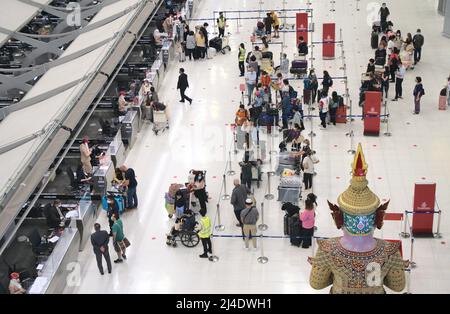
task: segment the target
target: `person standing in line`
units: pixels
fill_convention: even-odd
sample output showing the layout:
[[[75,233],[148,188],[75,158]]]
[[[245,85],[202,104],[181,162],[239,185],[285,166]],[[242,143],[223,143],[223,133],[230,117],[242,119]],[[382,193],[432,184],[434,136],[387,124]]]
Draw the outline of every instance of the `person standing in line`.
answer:
[[[219,33],[219,38],[225,36],[226,18],[224,17],[223,12],[219,12],[219,19],[218,17],[217,22]]]
[[[91,163],[91,155],[92,151],[89,147],[89,140],[87,136],[85,136],[82,141],[82,142],[80,146],[80,157],[81,163],[83,167],[84,172],[88,174],[92,174],[93,170]]]
[[[328,94],[329,90],[333,85],[333,81],[328,71],[324,71],[323,74],[324,75],[322,83],[323,88],[323,92]]]
[[[308,77],[311,85],[312,95],[312,103],[315,103],[316,101],[318,89],[318,79],[315,73],[315,69],[311,69]]]
[[[265,28],[265,32],[267,39],[267,41],[271,41],[272,31],[272,27],[273,21],[271,13],[267,13],[266,16],[266,17],[264,20]]]
[[[314,163],[311,156],[312,155],[312,151],[308,150],[310,151],[305,152],[304,155],[304,160],[303,158],[302,164],[304,172],[304,178],[305,190],[308,190],[312,188],[313,183],[314,167]]]
[[[333,123],[331,124],[336,125],[337,111],[340,104],[340,98],[336,91],[333,91],[332,96],[329,107],[330,117],[330,123]]]
[[[241,43],[239,48],[239,52],[238,57],[239,63],[240,77],[243,77],[245,74],[245,67],[246,51],[244,43]]]
[[[394,53],[390,54],[389,60],[389,64],[391,76],[391,82],[394,83],[395,83],[395,78],[396,73],[399,68],[400,59],[399,56],[399,50],[394,47],[393,50],[393,52]]]
[[[107,265],[108,273],[111,273],[112,269],[111,261],[109,251],[108,245],[109,241],[109,236],[107,231],[101,229],[100,223],[95,223],[94,228],[95,232],[91,236],[91,243],[93,247],[94,254],[95,254],[98,267],[101,275],[104,275],[104,273],[102,261],[102,257],[104,257],[106,261]]]
[[[421,29],[417,29],[417,32],[413,38],[414,52],[414,65],[415,65],[419,62],[420,62],[422,54],[422,48],[424,44],[424,37],[421,32]]]
[[[127,209],[135,209],[138,207],[137,188],[137,182],[134,170],[124,165],[123,164],[120,168],[120,169],[124,174],[125,172],[125,179],[121,186],[123,186],[127,188]]]
[[[287,77],[289,73],[290,62],[288,58],[286,53],[283,53],[282,58],[280,64],[280,70],[283,76]]]
[[[385,2],[384,4],[383,2],[382,6],[379,11],[381,26],[383,34],[386,30],[387,30],[388,26],[387,20],[390,15],[390,12]]]
[[[191,61],[196,47],[195,35],[193,31],[189,31],[189,32],[186,38],[186,55],[189,56],[189,60]]]
[[[177,87],[180,91],[181,98],[180,102],[184,103],[185,101],[185,99],[189,101],[190,104],[192,104],[192,99],[189,97],[185,95],[185,91],[189,86],[187,73],[186,75],[185,72],[184,68],[180,68],[179,72],[180,74],[178,80]]]
[[[114,224],[112,228],[113,232],[113,240],[114,248],[118,256],[118,259],[113,262],[116,263],[122,263],[123,259],[127,260],[126,253],[126,247],[124,241],[125,237],[124,232],[123,223],[119,216],[117,215],[113,215],[113,218]]]
[[[274,38],[279,38],[279,34],[280,20],[277,14],[273,11],[271,13],[273,26],[274,30]]]
[[[398,101],[399,97],[401,99],[403,99],[402,94],[403,91],[402,86],[406,72],[406,68],[400,61],[400,66],[395,75],[396,77],[396,85],[395,87],[396,95],[394,99],[391,101]]]
[[[390,70],[389,66],[385,66],[384,71],[382,77],[382,92],[386,93],[385,94],[385,98],[387,99],[388,98],[390,83]]]
[[[115,214],[118,216],[120,215],[118,205],[113,195],[108,195],[107,198],[108,207],[107,212],[108,221],[110,229],[109,237],[113,235],[112,228],[114,222],[112,218]]]
[[[248,188],[243,184],[242,185],[239,179],[234,179],[233,183],[234,185],[234,189],[233,189],[230,202],[233,207],[235,216],[238,221],[237,227],[242,227],[241,216],[240,217],[241,212],[245,207],[245,202],[247,198],[247,194],[250,192]]]
[[[245,240],[245,248],[249,250],[249,240],[251,236],[252,242],[255,251],[257,247],[256,236],[256,224],[259,218],[259,213],[257,209],[254,205],[252,198],[247,198],[245,202],[246,207],[241,213],[241,220],[243,225],[243,229]]]
[[[205,22],[201,28],[200,26],[200,31],[203,35],[205,39],[205,44],[206,52],[209,47],[208,33],[207,29],[209,25],[209,24]]]
[[[308,45],[305,41],[303,36],[300,36],[299,39],[298,52],[300,56],[306,56],[308,53]]]
[[[315,216],[314,207],[314,203],[308,198],[305,202],[305,210],[302,211],[299,218],[302,224],[302,228],[300,234],[301,237],[300,240],[303,248],[308,249],[312,244],[312,239],[314,232]]]
[[[320,110],[319,114],[321,121],[321,129],[326,129],[326,118],[328,113],[329,107],[329,100],[328,93],[324,91],[323,90],[320,96],[319,109]]]
[[[194,178],[194,184],[193,186],[195,198],[196,196],[199,201],[200,205],[200,213],[204,212],[205,214],[207,211],[208,195],[206,191],[206,187],[205,178],[203,173],[197,173]]]
[[[415,114],[419,114],[420,113],[420,109],[421,103],[420,105],[421,97],[425,95],[425,91],[422,82],[422,78],[420,77],[416,77],[416,86],[415,86],[413,94],[415,99],[414,98],[415,104],[415,109],[413,113]]]
[[[201,212],[201,216],[202,216],[199,222],[200,228],[198,234],[202,243],[203,249],[203,254],[198,256],[201,258],[208,258],[208,253],[212,254],[212,245],[211,240],[210,238],[212,233],[211,229],[212,225],[210,217],[206,216],[206,212]]]
[[[200,30],[202,29],[197,29],[197,31],[195,35],[196,47],[196,49],[199,55],[199,58],[204,59],[206,55],[205,53],[206,49],[206,40],[202,31]]]
[[[250,106],[252,101],[252,97],[253,91],[256,85],[257,77],[257,75],[253,67],[249,66],[247,67],[247,71],[245,74],[245,80],[247,88],[248,98],[248,106]]]
[[[239,163],[239,164],[241,168],[241,180],[242,184],[246,186],[249,191],[251,189],[252,179],[252,166],[250,162],[246,160],[243,161]],[[247,138],[248,140],[250,139],[248,138]]]

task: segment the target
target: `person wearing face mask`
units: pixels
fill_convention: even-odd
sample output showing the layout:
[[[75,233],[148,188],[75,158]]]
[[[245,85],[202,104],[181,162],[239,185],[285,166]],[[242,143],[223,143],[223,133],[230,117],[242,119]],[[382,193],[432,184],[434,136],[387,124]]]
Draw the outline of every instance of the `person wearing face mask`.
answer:
[[[208,196],[206,192],[206,187],[204,175],[201,173],[195,174],[193,190],[194,188],[194,194],[197,198],[199,201],[201,210],[200,211],[200,212],[204,212],[206,214],[207,210],[207,206],[206,204],[208,201]]]
[[[415,98],[415,109],[413,113],[415,114],[419,114],[420,112],[420,105],[421,97],[425,95],[425,90],[424,90],[421,77],[416,77],[416,86],[415,86],[413,94]]]
[[[383,2],[382,6],[379,11],[381,26],[383,32],[385,32],[387,30],[388,24],[387,20],[390,15],[390,12],[385,2],[384,4]]]
[[[257,75],[253,67],[249,66],[247,67],[247,71],[245,74],[245,80],[247,88],[248,98],[248,103],[249,107],[251,105],[253,92],[255,88],[257,80]]]
[[[403,88],[402,90],[402,86],[405,76],[406,72],[406,68],[400,61],[400,66],[396,72],[395,77],[396,75],[396,85],[395,87],[396,95],[394,99],[391,101],[396,101],[400,98],[401,99],[403,99],[402,94]]]
[[[397,48],[400,52],[404,41],[402,37],[401,31],[399,30],[397,30],[396,35],[394,40],[394,44],[395,48]]]

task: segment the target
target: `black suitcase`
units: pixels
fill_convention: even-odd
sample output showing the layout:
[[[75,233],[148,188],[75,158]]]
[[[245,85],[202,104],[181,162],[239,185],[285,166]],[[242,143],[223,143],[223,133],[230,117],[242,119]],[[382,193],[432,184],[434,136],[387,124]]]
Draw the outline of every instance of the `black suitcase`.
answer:
[[[377,49],[379,44],[379,34],[376,32],[372,32],[371,39],[371,45],[372,49]]]
[[[218,37],[214,37],[216,38],[211,39],[209,43],[209,46],[217,50],[218,51],[220,51],[222,48],[222,39]]]
[[[194,48],[193,52],[193,56],[194,60],[198,60],[200,57],[200,48],[196,48],[198,47]]]
[[[288,222],[289,226],[290,243],[295,246],[300,247],[301,242],[302,242],[300,237],[301,235],[301,230],[299,216],[297,215],[293,215],[295,216],[290,217]]]
[[[306,75],[307,73],[307,69],[305,68],[291,68],[290,71],[291,74],[300,75]]]
[[[270,51],[264,51],[266,52],[262,52],[262,58],[266,58],[272,60],[273,60],[273,53]]]

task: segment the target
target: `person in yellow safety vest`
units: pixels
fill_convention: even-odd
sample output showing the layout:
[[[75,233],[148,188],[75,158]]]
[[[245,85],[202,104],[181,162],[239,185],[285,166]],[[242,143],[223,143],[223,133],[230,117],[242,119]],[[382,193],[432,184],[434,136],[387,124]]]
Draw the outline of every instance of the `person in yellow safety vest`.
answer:
[[[279,32],[280,20],[277,14],[273,11],[271,13],[272,17],[274,32],[274,38],[279,38]]]
[[[199,255],[200,258],[208,258],[208,253],[212,254],[212,247],[210,237],[212,233],[211,220],[206,214],[203,210],[200,213],[202,217],[201,218],[199,223],[201,228],[198,233],[199,236],[201,240],[203,246],[204,252],[202,255]]]
[[[243,77],[245,74],[245,63],[244,65],[246,58],[246,51],[245,47],[243,43],[240,44],[238,59],[239,59],[239,61],[240,77]]]
[[[217,19],[217,23],[219,31],[219,39],[222,35],[223,38],[225,35],[226,19],[223,15],[223,12],[219,12],[219,18]]]

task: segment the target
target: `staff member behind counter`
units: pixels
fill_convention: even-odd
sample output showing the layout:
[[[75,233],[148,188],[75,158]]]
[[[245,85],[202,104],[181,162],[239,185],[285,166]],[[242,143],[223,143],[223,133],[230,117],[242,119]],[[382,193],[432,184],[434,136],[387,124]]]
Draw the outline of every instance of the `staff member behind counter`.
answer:
[[[54,200],[53,202],[46,205],[43,210],[44,215],[46,219],[47,225],[49,228],[54,229],[61,227],[61,223],[64,219],[64,215],[62,213],[60,208],[61,204],[60,200]]]

